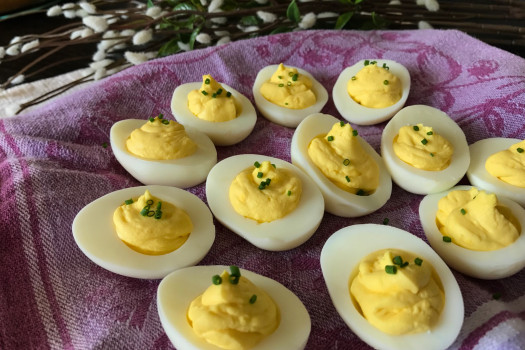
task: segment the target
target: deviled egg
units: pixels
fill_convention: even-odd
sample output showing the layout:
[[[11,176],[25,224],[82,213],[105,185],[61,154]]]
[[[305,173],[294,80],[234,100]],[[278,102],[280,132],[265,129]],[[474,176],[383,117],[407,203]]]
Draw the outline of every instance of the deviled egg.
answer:
[[[463,322],[464,308],[461,292],[452,272],[436,253],[422,240],[406,231],[385,225],[365,224],[346,227],[334,233],[326,242],[322,249],[320,259],[323,275],[331,298],[336,309],[345,322],[361,339],[374,348],[385,349],[420,349],[424,343],[424,349],[444,349],[451,345],[458,335]],[[375,299],[381,304],[371,314],[383,320],[381,327],[386,326],[388,331],[380,330],[370,315],[366,318],[369,308],[353,294],[355,279],[364,282],[378,280],[383,281],[383,287],[374,286],[366,293],[371,298],[370,302],[374,302],[373,291],[379,288],[384,295]],[[436,293],[445,296],[438,313],[430,305],[436,301],[423,301],[428,297],[436,300]],[[434,314],[434,318],[428,330],[417,329],[422,325],[416,319],[426,319],[428,314]],[[404,328],[413,329],[413,333],[401,334],[393,334]],[[379,259],[374,263],[368,262],[369,257],[379,253]],[[395,300],[402,290],[407,295],[401,300]],[[395,256],[385,265],[384,259],[389,258],[390,250]],[[423,267],[423,278],[413,276]],[[402,287],[395,287],[396,279],[401,278]],[[397,290],[391,297],[387,296],[390,288]],[[388,324],[388,317],[395,320],[393,325]],[[405,325],[400,325],[402,318],[409,322]],[[413,308],[409,306],[411,302],[418,303]],[[416,259],[405,259],[410,256]],[[382,314],[377,309],[384,310]]]
[[[458,271],[470,276],[483,279],[497,279],[510,276],[520,271],[525,265],[525,209],[515,202],[503,196],[490,197],[490,193],[479,194],[475,187],[467,186],[457,186],[446,191],[425,196],[420,204],[419,210],[420,220],[426,236],[431,246],[443,259],[450,266]],[[487,197],[494,207],[481,207],[475,202],[483,199]],[[439,202],[447,197],[451,198],[450,203],[455,207],[448,209]],[[501,232],[492,230],[501,224],[505,224]],[[465,248],[467,244],[475,244],[475,249]],[[475,209],[477,213],[473,220],[469,219]],[[486,243],[485,237],[494,238]],[[444,214],[452,214],[449,220]],[[466,201],[462,197],[471,195]],[[455,191],[464,193],[450,194]],[[458,235],[457,241],[452,234]],[[473,221],[470,225],[466,220]],[[451,225],[444,225],[450,221]],[[439,230],[444,226],[448,228]],[[441,214],[437,211],[441,209]]]
[[[359,136],[357,130],[353,130],[350,125],[341,121],[329,115],[317,113],[309,116],[298,126],[294,133],[291,144],[291,155],[292,163],[300,168],[311,177],[320,189],[324,198],[326,211],[332,214],[344,217],[356,217],[366,215],[373,212],[383,206],[390,198],[392,187],[391,177],[378,154],[366,141]],[[321,135],[328,141],[322,141],[321,148],[330,149],[325,145],[333,145],[335,149],[331,152],[326,153],[319,153],[321,158],[329,162],[319,168],[314,162],[309,154],[310,144]],[[341,140],[337,136],[329,135],[333,128],[351,138],[350,142],[356,140],[355,150],[346,154],[346,147],[354,143]],[[333,176],[338,176],[339,182],[335,182],[326,176],[323,170],[332,170]],[[365,181],[369,178],[375,183],[370,184]],[[365,174],[369,175],[367,177],[361,176]],[[341,141],[343,145],[337,144]]]
[[[471,184],[478,187],[497,194],[501,196],[505,196],[520,204],[525,208],[525,188],[508,183],[492,175],[487,171],[486,166],[487,159],[498,152],[503,151],[516,144],[522,142],[522,140],[510,138],[488,138],[476,142],[469,146],[471,159],[469,167],[467,171],[467,176]],[[519,163],[510,161],[510,167],[504,170],[508,177],[512,172],[509,168],[514,168],[515,176],[519,176]],[[525,153],[521,147],[521,152],[518,151],[519,146],[515,146],[516,156],[524,157],[521,164],[525,164]],[[523,174],[523,165],[521,172]]]
[[[378,60],[362,60],[342,71],[333,87],[332,94],[335,106],[343,118],[358,125],[370,125],[379,123],[389,119],[404,106],[409,94],[411,82],[409,72],[403,65],[391,60],[376,59]]]
[[[388,122],[383,131],[381,141],[381,154],[387,168],[396,184],[407,191],[416,194],[426,194],[440,192],[450,188],[460,181],[465,174],[470,162],[467,140],[462,130],[447,114],[433,107],[422,105],[414,105],[403,108]]]
[[[196,196],[180,188],[161,186],[143,186],[123,189],[108,194],[95,200],[84,207],[76,216],[72,225],[72,230],[75,241],[82,252],[94,263],[112,272],[129,277],[152,279],[162,278],[174,270],[196,264],[207,254],[215,239],[215,229],[211,213],[205,204]],[[145,213],[146,220],[150,221],[152,226],[158,225],[163,220],[161,212],[159,219],[155,219],[155,211],[164,211],[168,203],[184,211],[190,219],[192,226],[191,231],[180,247],[168,253],[161,252],[161,256],[141,253],[137,250],[148,251],[152,248],[141,249],[134,244],[138,241],[156,241],[166,239],[160,235],[158,239],[136,239],[132,242],[122,240],[117,233],[114,221],[115,211],[119,208],[135,201],[147,191],[164,203],[164,207],[157,204]],[[133,218],[126,212],[124,221],[133,222]],[[151,229],[143,227],[143,232]],[[151,211],[153,215],[147,215]]]
[[[281,64],[279,65],[270,65],[260,70],[257,75],[253,87],[253,93],[256,105],[260,112],[269,120],[277,124],[289,127],[295,127],[307,116],[311,114],[320,112],[328,100],[328,94],[325,88],[309,73],[302,69]]]
[[[157,295],[157,303],[160,320],[165,331],[173,345],[178,349],[193,350],[218,350],[222,348],[207,342],[196,334],[188,320],[189,305],[212,285],[218,283],[216,278],[231,267],[226,266],[195,266],[175,271],[163,279],[159,285]],[[254,346],[250,350],[272,350],[277,349],[298,350],[305,348],[311,329],[311,323],[309,315],[305,307],[295,294],[279,283],[271,279],[247,270],[239,269],[240,274],[249,280],[271,298],[277,307],[279,320],[277,328]],[[246,304],[253,302],[251,306],[256,306],[260,298],[247,295]],[[225,284],[231,283],[227,280],[222,279],[220,283]],[[234,318],[229,325],[237,323]],[[213,322],[218,322],[218,313]],[[238,332],[241,336],[249,336]],[[233,302],[229,307],[234,308]],[[222,299],[227,299],[227,295]]]
[[[230,157],[221,161],[211,170],[206,182],[206,194],[209,206],[217,220],[225,226],[254,245],[262,249],[273,251],[280,251],[295,248],[310,238],[319,226],[324,213],[324,204],[322,194],[312,180],[298,168],[287,162],[277,158],[254,154],[244,154]]]
[[[161,114],[158,118],[151,118],[147,120],[131,119],[119,121],[112,126],[110,133],[110,140],[113,153],[120,164],[136,179],[146,185],[164,185],[185,188],[191,187],[203,182],[206,178],[211,168],[217,163],[217,153],[214,145],[208,136],[192,128],[186,128],[178,123],[164,118]]]
[[[175,89],[171,101],[172,112],[179,123],[197,130],[207,135],[216,145],[223,146],[233,145],[242,141],[251,133],[255,125],[257,117],[255,109],[249,99],[233,88],[223,83],[218,83],[209,75],[204,75],[202,83],[198,82],[182,84]]]

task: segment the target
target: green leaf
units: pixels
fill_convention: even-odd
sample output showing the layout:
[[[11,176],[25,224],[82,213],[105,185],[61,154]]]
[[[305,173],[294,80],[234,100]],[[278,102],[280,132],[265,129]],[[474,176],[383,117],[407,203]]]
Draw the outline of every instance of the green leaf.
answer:
[[[177,43],[179,39],[180,38],[173,38],[165,44],[160,48],[158,53],[158,57],[162,57],[174,54],[180,51],[182,51],[181,50]]]
[[[354,4],[356,5],[362,2],[364,0],[354,0]]]
[[[194,5],[190,3],[185,2],[177,5],[173,8],[174,11],[185,10],[192,11],[196,11],[197,9]]]
[[[342,29],[348,22],[352,17],[354,13],[355,12],[352,11],[344,13],[338,17],[336,22],[335,29]]]
[[[154,6],[153,2],[152,0],[148,0],[147,3],[147,8],[150,8]]]
[[[288,7],[286,12],[287,18],[293,22],[298,23],[300,19],[300,13],[296,0],[293,0]]]
[[[189,42],[190,50],[193,50],[195,42],[196,37],[199,33],[201,29],[201,26],[200,26],[196,28],[195,28],[191,34]]]
[[[292,29],[288,27],[286,27],[280,26],[282,27],[278,27],[271,32],[270,31],[270,35],[275,34],[290,32]]]
[[[256,16],[252,15],[253,16],[245,16],[240,19],[240,24],[244,26],[255,26],[259,24],[259,23]]]

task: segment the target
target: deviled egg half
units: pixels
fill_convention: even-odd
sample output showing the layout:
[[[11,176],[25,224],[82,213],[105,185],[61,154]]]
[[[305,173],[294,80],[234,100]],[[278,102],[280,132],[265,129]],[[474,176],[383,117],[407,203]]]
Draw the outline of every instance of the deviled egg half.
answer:
[[[174,121],[166,119],[160,115],[146,120],[134,119],[122,120],[113,125],[110,132],[110,140],[113,153],[120,164],[136,179],[146,185],[163,185],[184,188],[192,187],[205,181],[209,171],[217,162],[217,153],[213,143],[208,136],[192,128],[185,127]]]
[[[462,130],[447,114],[433,107],[422,105],[414,105],[403,108],[388,122],[383,131],[381,141],[381,154],[387,168],[396,184],[407,191],[416,194],[426,194],[440,192],[450,188],[460,181],[465,174],[470,162],[470,155],[466,138]]]
[[[450,266],[456,270],[472,277],[483,279],[497,279],[510,276],[518,272],[525,267],[525,209],[515,202],[503,196],[498,196],[470,186],[457,186],[446,191],[425,196],[420,204],[419,210],[420,220],[426,236],[431,246],[443,259]]]
[[[308,312],[296,295],[281,284],[271,279],[247,270],[237,268],[238,277],[234,272],[226,273],[234,267],[222,266],[195,266],[175,271],[164,278],[158,287],[157,298],[159,317],[169,339],[177,349],[194,350],[218,350],[223,348],[209,342],[221,338],[218,342],[234,342],[237,335],[248,343],[252,343],[251,337],[258,339],[250,350],[272,350],[277,349],[300,350],[305,348],[311,329],[311,322]],[[273,301],[277,310],[276,324],[271,325],[261,324],[256,313],[252,315],[253,311],[267,311],[267,305]],[[193,327],[201,327],[202,318],[206,326],[211,327],[208,333],[208,340],[197,335]],[[271,327],[269,334],[261,339],[259,334],[250,327]],[[218,309],[208,323],[206,317],[206,303]],[[222,309],[229,314],[229,318],[220,329],[214,329],[213,324],[221,324]],[[237,309],[248,311],[243,313],[243,320],[234,316]],[[197,301],[200,295],[208,300]],[[222,293],[220,298],[214,298],[218,293]],[[231,285],[236,279],[238,284]],[[202,316],[200,310],[204,311]],[[256,292],[251,291],[257,288]]]
[[[207,254],[215,239],[215,229],[212,215],[207,206],[196,196],[179,188],[163,186],[140,186],[115,191],[99,198],[85,206],[76,216],[72,225],[73,236],[78,247],[91,261],[105,269],[124,276],[147,279],[161,279],[174,270],[196,264]],[[179,225],[188,229],[184,232],[173,232]]]
[[[291,144],[291,155],[292,163],[300,168],[311,177],[323,194],[326,211],[332,214],[344,217],[356,217],[366,215],[375,211],[384,205],[390,197],[392,188],[391,178],[381,158],[373,148],[347,123],[340,121],[334,117],[326,114],[317,113],[309,116],[298,126],[294,133]]]
[[[253,87],[253,93],[256,105],[265,118],[277,124],[293,128],[297,126],[305,117],[311,114],[320,112],[328,100],[328,94],[325,88],[308,72],[300,68],[281,65],[270,65],[260,70],[257,75]]]
[[[521,182],[525,184],[525,146],[520,147],[518,144],[524,142],[520,139],[506,138],[488,138],[476,142],[469,146],[471,159],[469,167],[467,171],[467,176],[471,184],[478,187],[497,194],[500,196],[505,196],[520,204],[525,208],[525,188],[503,180],[500,178],[511,177],[516,179],[521,178]],[[486,168],[487,160],[497,153],[502,151],[507,152],[511,155],[507,160],[500,158],[495,163],[500,172],[496,172],[496,176],[491,175]],[[517,159],[512,159],[512,155]]]
[[[411,82],[409,72],[403,65],[391,60],[376,59],[376,60],[367,59],[358,62],[352,66],[343,70],[339,76],[332,90],[332,96],[336,107],[342,117],[350,122],[360,125],[370,125],[379,123],[389,119],[404,106],[409,94]]]
[[[464,306],[460,289],[451,271],[436,253],[422,240],[406,231],[386,225],[364,224],[346,227],[334,233],[326,242],[322,249],[320,259],[322,271],[333,304],[344,321],[364,342],[377,349],[397,349],[401,350],[416,349],[445,349],[452,344],[458,335],[462,325],[464,316]]]
[[[179,123],[197,130],[207,135],[215,145],[227,146],[242,142],[251,132],[255,125],[257,117],[255,109],[249,99],[233,88],[223,83],[216,82],[211,75],[204,75],[202,83],[198,82],[182,84],[175,89],[171,101],[171,111]]]
[[[319,226],[324,213],[324,204],[322,194],[312,180],[297,167],[281,159],[255,154],[244,154],[230,157],[223,160],[212,168],[206,182],[206,194],[209,206],[217,220],[232,231],[259,248],[272,251],[281,251],[295,248],[310,238]]]

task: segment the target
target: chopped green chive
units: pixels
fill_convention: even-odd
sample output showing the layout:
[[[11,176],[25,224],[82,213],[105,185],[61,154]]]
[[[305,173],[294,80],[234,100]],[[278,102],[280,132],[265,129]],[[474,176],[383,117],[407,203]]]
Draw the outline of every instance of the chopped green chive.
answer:
[[[275,169],[276,167],[276,165],[272,163],[271,164]]]
[[[267,178],[265,182],[267,187],[268,186],[269,186],[271,182],[271,179],[269,178]]]
[[[385,70],[389,70],[389,67],[385,64],[387,63],[383,63],[382,68],[387,69]]]
[[[209,95],[208,94],[205,90],[202,90],[201,93],[205,96]]]
[[[229,282],[234,285],[237,285],[239,281],[240,276],[238,276],[230,275],[229,278]]]
[[[355,81],[357,79],[356,76],[352,76],[351,79],[353,81]]]
[[[220,285],[222,282],[222,278],[218,275],[214,275],[212,278],[212,283],[215,285]]]
[[[428,143],[428,140],[424,139],[422,139],[421,142],[424,146],[425,145]]]
[[[259,184],[258,188],[261,190],[265,189],[266,185],[266,183],[267,182],[263,181]]]
[[[219,88],[216,93],[218,95],[219,95],[223,92],[222,88]]]
[[[388,274],[396,274],[397,272],[397,267],[393,265],[386,265],[385,268],[385,272]]]
[[[280,79],[284,78],[282,76],[278,76],[279,80]]]
[[[369,60],[365,60],[364,63],[365,67],[366,66],[370,64],[370,61]]]
[[[148,210],[147,216],[149,217],[153,217],[155,214],[156,213],[152,210],[150,210],[149,212]]]
[[[443,236],[443,241],[447,243],[453,242],[452,241],[451,237],[447,236]]]
[[[154,201],[150,199],[151,200],[149,200],[145,203],[149,206],[151,206],[154,202]]]
[[[334,139],[334,137],[332,136],[328,136],[327,139],[327,141],[333,141]]]
[[[390,84],[389,83],[389,81],[388,80],[384,80],[383,84],[386,85]]]
[[[289,190],[287,193],[288,196],[291,196],[292,192]]]
[[[292,81],[297,81],[298,77],[298,74],[297,73],[292,76]]]
[[[427,131],[427,135],[433,135],[433,131],[429,131],[428,133]]]
[[[291,77],[295,74],[293,72],[289,72],[289,76]]]
[[[347,176],[345,176],[346,181],[349,182],[351,181],[349,177]]]
[[[257,161],[255,161],[254,164],[255,167],[258,168],[262,165]]]
[[[257,178],[262,178],[263,177],[263,173],[262,172],[258,172],[257,174]]]
[[[462,215],[465,215],[466,214],[466,210],[463,208],[462,207],[460,211]]]
[[[150,123],[151,122],[154,122],[154,118],[149,118]]]
[[[492,295],[493,299],[498,300],[501,298],[501,293],[495,293]]]
[[[249,300],[249,303],[252,304],[254,304],[255,303],[257,299],[257,295],[254,294],[254,296],[253,294]]]
[[[231,95],[231,92],[228,91],[226,94],[226,97],[229,97],[227,98],[231,97],[232,93]]]
[[[287,86],[291,86],[292,84],[289,80],[287,83]]]
[[[388,225],[389,221],[389,218],[385,218],[383,221],[383,225]]]
[[[371,61],[370,64],[374,65],[377,64],[377,61],[373,60],[375,61]]]
[[[158,119],[163,119],[164,117],[162,113],[160,115],[159,113]]]
[[[402,268],[404,268],[410,264],[407,262],[405,262],[399,266]]]
[[[105,148],[109,147],[108,146],[107,142],[103,142],[105,143],[102,143],[102,147]]]
[[[210,79],[208,78],[206,79],[205,80],[205,84],[210,84]]]
[[[140,215],[143,216],[147,216],[150,209],[150,207],[151,206],[147,205],[141,210]]]
[[[285,105],[289,105],[286,101],[285,104]]]
[[[366,196],[367,194],[364,190],[360,189],[356,192],[356,195],[361,196]]]
[[[161,219],[162,215],[162,211],[160,210],[158,210],[154,212],[154,218],[158,220]]]
[[[235,276],[240,277],[241,275],[240,270],[237,266],[233,265],[231,265],[230,268],[230,274],[231,276]]]
[[[170,121],[166,119],[163,119],[162,122],[162,124],[167,125],[171,122]]]
[[[413,130],[415,131],[419,131],[419,127],[416,125],[417,126],[413,126]]]
[[[340,121],[340,126],[342,127],[346,126],[345,125],[344,121]]]
[[[212,98],[216,98],[217,96],[216,92],[215,94],[214,92],[212,95]]]
[[[280,83],[282,84],[278,84],[279,87],[284,87],[284,84]]]
[[[403,263],[403,258],[402,260],[401,256],[395,256],[392,260],[395,265],[402,265]]]
[[[353,130],[352,132],[353,136],[357,136],[358,135],[358,131],[357,130]]]
[[[125,203],[127,205],[129,205],[133,203],[134,202],[133,199],[129,198],[131,199],[125,200],[124,204]]]
[[[344,159],[343,161],[343,165],[348,166],[350,164],[350,160],[348,159]]]
[[[429,154],[431,155],[429,156],[434,157],[434,154],[432,153]]]
[[[419,266],[421,266],[422,262],[424,261],[418,257],[416,257],[414,261],[415,264]]]
[[[518,148],[516,149],[518,153],[523,153],[524,151],[524,149],[520,148]]]

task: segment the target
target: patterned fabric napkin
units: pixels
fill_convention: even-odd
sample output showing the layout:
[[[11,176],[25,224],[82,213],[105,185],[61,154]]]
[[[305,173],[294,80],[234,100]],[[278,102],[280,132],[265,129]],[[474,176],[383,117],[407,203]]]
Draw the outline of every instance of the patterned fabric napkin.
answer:
[[[110,128],[117,121],[130,118],[145,118],[162,113],[171,119],[170,102],[172,91],[180,84],[200,80],[203,74],[211,73],[214,78],[235,88],[253,101],[252,86],[257,72],[264,66],[281,62],[308,70],[331,92],[339,72],[363,58],[392,59],[405,65],[411,74],[412,86],[407,105],[424,104],[443,110],[461,126],[469,143],[488,137],[525,138],[525,60],[485,44],[458,31],[417,30],[413,31],[303,31],[253,39],[167,57],[133,67],[18,117],[0,120],[0,349],[173,349],[161,326],[156,308],[156,290],[160,281],[128,278],[104,270],[85,257],[74,242],[71,227],[75,215],[88,203],[112,191],[140,185],[119,165],[108,146]],[[313,328],[306,349],[369,349],[344,323],[333,306],[321,273],[319,258],[323,245],[330,235],[340,228],[359,223],[382,223],[387,216],[391,225],[424,237],[417,210],[422,196],[411,194],[394,185],[391,199],[377,212],[358,219],[341,218],[326,213],[319,229],[306,243],[290,251],[270,252],[256,248],[215,221],[216,239],[209,253],[200,264],[234,264],[277,280],[295,293],[308,308]],[[523,270],[511,277],[492,281],[479,280],[454,272],[465,302],[465,321],[453,349],[525,349],[525,274]],[[238,145],[217,148],[219,161],[235,154],[256,153],[290,160],[290,143],[294,130],[276,125],[259,115],[254,132]],[[383,124],[358,128],[360,135],[378,151]],[[206,200],[204,183],[187,190]],[[331,99],[322,111],[339,117]]]

